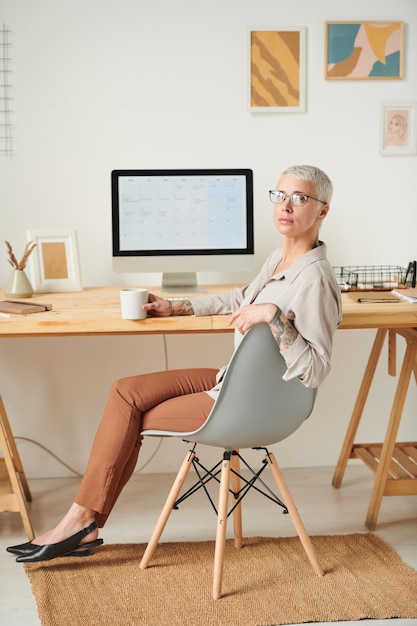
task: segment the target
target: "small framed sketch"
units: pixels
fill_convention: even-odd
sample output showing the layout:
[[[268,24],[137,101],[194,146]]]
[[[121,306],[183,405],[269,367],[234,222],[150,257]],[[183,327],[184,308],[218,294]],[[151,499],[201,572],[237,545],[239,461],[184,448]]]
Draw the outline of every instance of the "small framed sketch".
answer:
[[[305,54],[305,28],[278,28],[261,29],[249,31],[249,108],[251,112],[270,112],[281,113],[305,111],[306,101],[305,75],[306,71]]]
[[[417,151],[417,144],[416,121],[417,102],[386,102],[381,104],[380,137],[380,154],[384,156],[401,155],[405,156],[410,155],[416,155]]]
[[[403,78],[403,21],[372,21],[342,22],[325,22],[325,80],[390,80]]]
[[[29,258],[29,263],[31,274],[31,282],[35,292],[82,291],[78,250],[77,233],[74,229],[66,230],[27,230],[27,240],[38,244]]]

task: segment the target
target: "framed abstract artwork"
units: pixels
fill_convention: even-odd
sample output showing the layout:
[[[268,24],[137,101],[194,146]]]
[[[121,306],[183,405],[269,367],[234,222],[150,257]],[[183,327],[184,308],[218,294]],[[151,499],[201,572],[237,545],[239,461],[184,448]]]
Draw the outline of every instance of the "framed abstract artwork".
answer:
[[[417,141],[416,124],[417,102],[386,102],[381,104],[380,141],[379,151],[382,156],[401,156],[415,155],[417,152]]]
[[[306,103],[305,76],[305,28],[278,28],[261,29],[249,31],[249,106],[251,112],[277,112],[281,113],[294,112],[304,112]]]
[[[31,230],[27,232],[28,241],[34,241],[37,245],[34,252],[29,259],[29,263],[31,271],[31,282],[35,292],[82,291],[78,252],[77,233],[75,229],[65,230]]]
[[[325,22],[325,79],[330,80],[391,80],[403,78],[403,21],[359,21],[357,22]]]

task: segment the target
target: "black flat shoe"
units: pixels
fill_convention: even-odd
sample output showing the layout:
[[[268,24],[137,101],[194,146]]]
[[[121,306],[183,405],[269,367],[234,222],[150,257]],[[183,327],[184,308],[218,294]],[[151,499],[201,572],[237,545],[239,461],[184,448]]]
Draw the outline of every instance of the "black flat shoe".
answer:
[[[31,553],[32,551],[38,547],[37,545],[32,543],[33,542],[27,542],[25,543],[7,547],[6,550],[10,553],[18,555],[22,555]]]
[[[89,556],[92,552],[92,548],[100,546],[103,544],[103,539],[98,539],[94,541],[86,543],[80,543],[77,547],[77,549],[68,553],[64,556],[72,556],[76,557]]]
[[[40,546],[31,542],[25,542],[27,543],[20,544],[13,546],[7,547],[6,550],[10,553],[18,555],[18,556],[30,554]],[[65,556],[85,556],[88,549],[90,549],[89,555],[91,553],[91,549],[99,546],[103,544],[103,539],[98,539],[94,541],[77,545],[77,549]],[[81,554],[81,549],[83,550],[83,554]]]
[[[53,544],[47,544],[38,546],[28,554],[23,554],[16,559],[17,562],[35,562],[47,560],[51,560],[60,556],[73,555],[78,548],[87,548],[79,551],[78,556],[87,556],[81,553],[88,551],[88,544],[80,544],[80,541],[91,532],[97,528],[97,523],[93,522],[92,524],[68,538],[60,542]],[[92,544],[96,544],[96,542],[89,542]],[[96,541],[101,542],[101,540]]]

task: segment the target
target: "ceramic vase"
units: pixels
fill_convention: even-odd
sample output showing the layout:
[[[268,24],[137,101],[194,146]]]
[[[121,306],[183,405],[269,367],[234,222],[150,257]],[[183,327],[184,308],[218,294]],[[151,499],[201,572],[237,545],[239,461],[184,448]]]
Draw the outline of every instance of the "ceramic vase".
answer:
[[[27,298],[31,297],[33,293],[33,289],[31,284],[24,271],[16,269],[12,271],[12,272],[4,288],[4,295],[9,298],[13,298],[17,299],[22,298]]]

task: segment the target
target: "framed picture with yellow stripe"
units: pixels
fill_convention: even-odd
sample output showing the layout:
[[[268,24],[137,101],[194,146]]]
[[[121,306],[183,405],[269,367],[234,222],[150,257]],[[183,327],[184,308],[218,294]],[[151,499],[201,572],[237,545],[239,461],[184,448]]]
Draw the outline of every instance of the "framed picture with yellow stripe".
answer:
[[[276,28],[249,30],[250,61],[249,76],[249,107],[252,112],[276,112],[283,113],[304,112],[306,108],[306,92],[305,77],[306,73],[305,44],[306,33],[305,28]]]
[[[359,21],[357,22],[325,22],[325,79],[330,80],[390,80],[403,78],[403,21]]]

